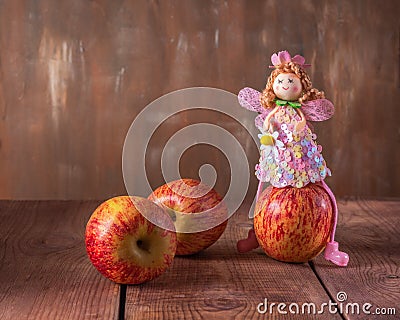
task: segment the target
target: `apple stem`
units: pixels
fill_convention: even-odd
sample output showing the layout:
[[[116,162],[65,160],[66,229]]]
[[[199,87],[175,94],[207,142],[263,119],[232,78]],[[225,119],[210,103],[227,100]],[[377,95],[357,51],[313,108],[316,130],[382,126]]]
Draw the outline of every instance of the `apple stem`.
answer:
[[[139,240],[136,241],[136,245],[142,250],[149,252],[150,252],[146,242],[143,242],[143,241],[139,239]]]

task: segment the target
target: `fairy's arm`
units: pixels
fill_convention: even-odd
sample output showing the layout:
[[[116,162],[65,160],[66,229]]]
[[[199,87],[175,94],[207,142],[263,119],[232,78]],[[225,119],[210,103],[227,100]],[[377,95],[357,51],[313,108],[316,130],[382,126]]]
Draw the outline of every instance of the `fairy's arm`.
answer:
[[[266,132],[267,131],[270,129],[270,120],[275,113],[277,112],[278,108],[278,106],[276,106],[266,117],[264,121],[263,128]]]
[[[296,109],[297,112],[301,119],[297,123],[295,127],[295,131],[298,132],[300,132],[305,127],[306,123],[306,118],[303,113],[300,109]]]

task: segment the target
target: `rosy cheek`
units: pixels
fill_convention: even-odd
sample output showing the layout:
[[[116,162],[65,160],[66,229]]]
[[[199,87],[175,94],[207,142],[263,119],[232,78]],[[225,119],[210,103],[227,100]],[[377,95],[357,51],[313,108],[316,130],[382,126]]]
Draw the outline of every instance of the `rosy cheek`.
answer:
[[[298,92],[299,91],[299,87],[298,86],[294,86],[293,90],[294,92]]]
[[[281,88],[278,86],[279,85],[275,86],[275,90],[277,90],[277,91]]]

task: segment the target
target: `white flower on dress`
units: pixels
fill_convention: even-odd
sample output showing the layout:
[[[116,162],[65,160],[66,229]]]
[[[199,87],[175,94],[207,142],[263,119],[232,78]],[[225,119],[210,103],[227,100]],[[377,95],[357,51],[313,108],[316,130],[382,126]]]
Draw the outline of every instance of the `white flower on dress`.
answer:
[[[258,134],[258,138],[262,141],[263,137],[267,137],[263,140],[271,140],[272,137],[272,144],[265,144],[261,143],[260,149],[261,153],[261,164],[262,166],[266,166],[267,159],[272,157],[273,155],[275,159],[277,158],[279,154],[278,149],[283,150],[285,149],[284,143],[282,141],[278,140],[279,132],[275,131],[272,135],[268,132],[262,132],[262,134]]]

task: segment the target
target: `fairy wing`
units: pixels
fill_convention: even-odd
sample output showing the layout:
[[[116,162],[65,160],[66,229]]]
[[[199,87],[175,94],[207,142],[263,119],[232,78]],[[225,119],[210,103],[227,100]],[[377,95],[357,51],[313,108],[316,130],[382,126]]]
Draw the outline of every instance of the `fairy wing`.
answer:
[[[261,93],[254,89],[247,87],[239,91],[238,98],[239,104],[243,107],[251,111],[254,111],[260,113],[255,119],[255,124],[258,129],[262,131],[264,120],[271,110],[270,109],[266,109],[261,105],[260,101],[260,97]]]
[[[314,100],[303,103],[301,109],[306,119],[310,121],[322,121],[330,119],[333,116],[334,112],[334,106],[332,102],[326,99],[317,99],[315,100]]]
[[[251,111],[255,111],[256,112],[261,113],[266,109],[262,107],[262,106],[260,102],[260,96],[262,94],[258,91],[254,89],[247,87],[239,91],[238,98],[239,104],[243,107]]]

